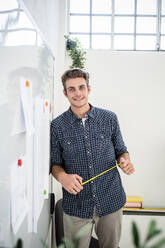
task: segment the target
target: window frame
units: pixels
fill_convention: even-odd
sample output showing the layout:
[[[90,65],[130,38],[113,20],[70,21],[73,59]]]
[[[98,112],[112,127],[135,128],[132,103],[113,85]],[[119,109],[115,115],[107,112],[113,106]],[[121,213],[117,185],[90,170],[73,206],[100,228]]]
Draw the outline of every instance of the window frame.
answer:
[[[161,12],[162,0],[156,0],[156,13],[154,14],[137,14],[137,4],[138,0],[134,0],[134,13],[132,14],[115,14],[115,0],[111,0],[112,12],[113,13],[107,14],[100,14],[92,13],[92,4],[93,0],[89,0],[90,2],[90,6],[89,13],[71,13],[70,10],[70,0],[67,1],[69,1],[68,8],[68,32],[70,36],[75,35],[73,36],[80,35],[87,35],[89,38],[89,48],[86,49],[90,49],[94,50],[92,47],[92,35],[109,35],[111,36],[111,40],[110,49],[108,49],[108,50],[125,51],[165,51],[164,49],[161,49],[161,36],[165,36],[165,34],[161,34],[161,18],[165,17],[165,13],[163,16]],[[134,19],[134,32],[132,33],[115,33],[114,30],[115,17],[133,17]],[[90,21],[89,22],[90,27],[89,28],[89,32],[70,32],[70,17],[73,16],[89,16]],[[101,32],[92,32],[92,17],[94,16],[103,16],[103,17],[107,16],[111,17],[111,32],[107,33]],[[156,18],[156,28],[155,33],[137,33],[137,18],[140,17],[152,17]],[[136,44],[136,40],[137,36],[155,36],[156,41],[155,44],[155,49],[153,50],[141,50],[137,49]],[[114,46],[114,39],[115,35],[123,36],[124,35],[129,35],[133,36],[133,49],[115,49]]]
[[[36,29],[32,28],[11,28],[13,29],[8,28],[6,29],[0,29],[0,34],[5,32],[7,34],[13,32],[28,31],[28,32],[30,31],[35,33],[35,40],[34,44],[28,45],[31,46],[37,46],[38,44],[38,33]],[[19,8],[21,7],[19,5],[18,8],[15,8],[13,9],[0,11],[0,15],[13,13],[14,12],[18,12],[16,13],[20,12],[24,13],[23,9]],[[4,43],[2,46],[6,46]],[[23,43],[22,45],[24,45]],[[17,46],[16,44],[15,46]]]

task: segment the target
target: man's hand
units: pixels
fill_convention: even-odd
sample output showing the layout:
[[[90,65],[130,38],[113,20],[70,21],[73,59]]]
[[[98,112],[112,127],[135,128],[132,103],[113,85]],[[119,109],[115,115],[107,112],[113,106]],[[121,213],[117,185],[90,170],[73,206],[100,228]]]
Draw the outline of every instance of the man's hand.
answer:
[[[71,194],[73,194],[75,195],[80,192],[83,188],[81,184],[82,184],[82,177],[76,174],[67,174],[64,169],[60,166],[56,165],[54,165],[52,169],[52,173],[56,180],[60,182],[63,188]]]
[[[131,175],[135,170],[133,164],[128,160],[122,157],[121,157],[119,161],[120,165],[119,167],[123,170],[123,172],[129,175]]]
[[[82,184],[81,186],[82,180],[82,179],[79,175],[75,174],[65,174],[65,175],[61,181],[62,187],[71,194],[74,194],[75,195],[79,193],[83,188]]]

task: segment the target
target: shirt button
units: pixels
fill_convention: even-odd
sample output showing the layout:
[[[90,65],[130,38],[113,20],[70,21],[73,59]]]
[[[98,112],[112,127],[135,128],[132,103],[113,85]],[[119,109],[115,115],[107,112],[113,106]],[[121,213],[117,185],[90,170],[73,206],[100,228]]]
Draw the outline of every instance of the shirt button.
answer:
[[[88,154],[90,154],[90,151],[87,151]]]
[[[93,183],[93,181],[90,182]]]
[[[95,195],[92,196],[95,197]]]
[[[90,166],[89,164],[89,168],[92,168],[91,164]]]
[[[86,140],[88,137],[89,136],[85,136]]]

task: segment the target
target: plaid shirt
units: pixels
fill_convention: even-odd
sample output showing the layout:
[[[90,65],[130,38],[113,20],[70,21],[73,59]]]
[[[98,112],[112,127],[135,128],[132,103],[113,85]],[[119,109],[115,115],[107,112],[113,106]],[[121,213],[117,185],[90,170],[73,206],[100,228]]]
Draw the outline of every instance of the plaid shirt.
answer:
[[[77,117],[70,109],[52,121],[51,126],[51,166],[58,165],[63,167],[66,173],[73,174],[77,174],[83,178],[83,182],[89,179],[114,166],[118,157],[123,153],[127,153],[127,149],[123,141],[118,121],[116,116],[113,112],[106,110],[94,107],[90,105],[91,109],[86,115],[85,125],[83,125],[82,119]],[[63,209],[66,214],[83,218],[92,218],[95,205],[99,217],[109,214],[118,210],[124,206],[126,199],[125,193],[122,185],[120,176],[117,167],[115,168],[94,180],[84,185],[83,190],[79,193],[79,197],[69,193],[63,188]]]

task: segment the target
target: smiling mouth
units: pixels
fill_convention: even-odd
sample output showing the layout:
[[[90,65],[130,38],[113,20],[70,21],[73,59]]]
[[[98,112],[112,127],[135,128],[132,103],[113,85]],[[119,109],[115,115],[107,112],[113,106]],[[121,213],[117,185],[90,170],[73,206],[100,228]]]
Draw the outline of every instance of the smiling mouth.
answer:
[[[81,101],[85,98],[81,99],[73,99],[76,101]]]

